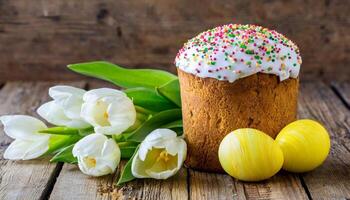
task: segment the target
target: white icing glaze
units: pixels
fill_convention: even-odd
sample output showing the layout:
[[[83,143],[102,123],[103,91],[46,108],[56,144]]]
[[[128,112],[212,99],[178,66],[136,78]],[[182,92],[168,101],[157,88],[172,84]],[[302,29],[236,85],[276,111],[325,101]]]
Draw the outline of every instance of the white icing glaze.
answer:
[[[259,72],[278,75],[281,81],[290,77],[297,78],[300,70],[301,59],[298,48],[294,43],[275,31],[258,26],[250,25],[237,25],[229,24],[209,30],[200,34],[196,37],[189,40],[179,52],[176,57],[175,63],[181,70],[195,75],[199,77],[205,78],[209,77],[232,82],[236,80]]]

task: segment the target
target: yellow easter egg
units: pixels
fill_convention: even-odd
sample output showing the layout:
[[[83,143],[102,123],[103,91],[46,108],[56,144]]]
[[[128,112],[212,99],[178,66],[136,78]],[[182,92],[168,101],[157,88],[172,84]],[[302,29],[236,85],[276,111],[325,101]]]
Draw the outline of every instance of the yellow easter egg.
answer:
[[[277,135],[276,140],[283,152],[284,156],[284,160],[283,169],[292,172],[304,172],[312,170],[321,165],[324,161],[329,153],[330,147],[330,140],[329,135],[326,129],[319,123],[313,120],[303,119],[291,123],[281,130],[281,132]]]
[[[244,128],[242,129],[238,129],[228,134],[222,141],[220,145],[218,154],[221,165],[228,174],[240,180],[247,181],[258,181],[270,178],[274,175],[281,169],[283,162],[283,153],[275,141],[265,133],[255,129],[249,128]]]

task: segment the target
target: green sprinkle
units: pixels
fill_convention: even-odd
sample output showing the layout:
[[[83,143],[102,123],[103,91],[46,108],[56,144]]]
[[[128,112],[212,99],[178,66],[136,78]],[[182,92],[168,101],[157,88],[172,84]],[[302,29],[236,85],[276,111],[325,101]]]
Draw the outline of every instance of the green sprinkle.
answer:
[[[252,50],[246,50],[245,53],[248,54],[254,54],[254,51]]]
[[[241,44],[240,47],[244,49],[248,48],[247,47],[245,44]]]

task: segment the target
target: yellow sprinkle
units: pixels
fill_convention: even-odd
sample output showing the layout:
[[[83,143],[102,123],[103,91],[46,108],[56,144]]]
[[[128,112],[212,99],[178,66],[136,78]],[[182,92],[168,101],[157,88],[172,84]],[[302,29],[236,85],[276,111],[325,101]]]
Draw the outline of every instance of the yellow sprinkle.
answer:
[[[285,64],[283,62],[281,65],[281,70],[284,70],[285,68]]]

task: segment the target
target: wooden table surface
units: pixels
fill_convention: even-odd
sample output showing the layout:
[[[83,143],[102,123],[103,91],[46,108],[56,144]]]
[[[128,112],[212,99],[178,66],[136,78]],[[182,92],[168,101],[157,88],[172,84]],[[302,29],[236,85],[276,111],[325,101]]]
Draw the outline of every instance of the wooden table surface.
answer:
[[[269,180],[257,183],[249,183],[238,181],[225,174],[217,174],[200,172],[184,168],[175,176],[165,181],[149,180],[138,180],[121,187],[115,187],[113,183],[120,173],[119,169],[114,176],[107,176],[99,178],[94,178],[86,176],[80,172],[76,165],[49,163],[48,158],[29,161],[11,161],[3,159],[3,153],[12,140],[0,130],[0,199],[85,199],[160,199],[164,200],[171,199],[284,199],[350,199],[350,82],[334,82],[330,84],[326,84],[320,81],[305,81],[301,83],[299,102],[299,118],[309,118],[318,120],[326,126],[331,136],[332,144],[331,151],[326,161],[322,166],[311,172],[303,174],[293,174],[282,171]],[[56,84],[69,84],[87,89],[101,87],[101,83],[87,82],[7,82],[0,85],[0,115],[7,114],[27,114],[36,116],[35,111],[38,106],[48,100],[47,89]]]

